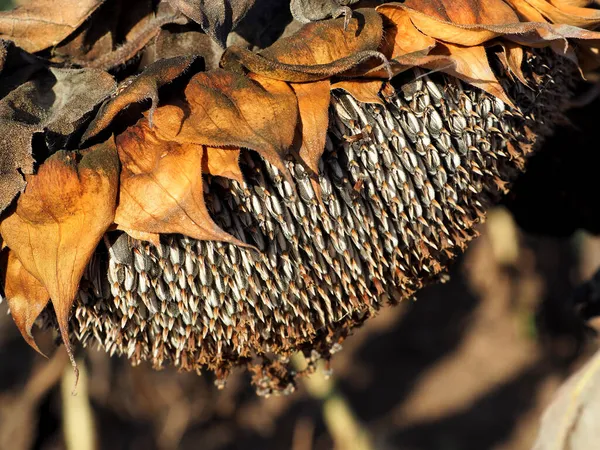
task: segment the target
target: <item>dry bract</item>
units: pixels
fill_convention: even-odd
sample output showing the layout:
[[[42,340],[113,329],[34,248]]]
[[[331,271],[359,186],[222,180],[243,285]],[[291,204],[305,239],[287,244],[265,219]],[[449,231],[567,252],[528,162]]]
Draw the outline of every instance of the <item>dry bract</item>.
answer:
[[[308,83],[304,84],[296,83],[291,84],[297,98],[300,118],[299,123],[299,132],[301,136],[301,145],[299,153],[300,157],[313,172],[314,174],[318,174],[318,165],[325,147],[326,137],[329,120],[330,90],[330,80],[325,80],[312,83]]]
[[[41,165],[36,175],[26,177],[27,187],[19,197],[14,208],[6,213],[0,224],[0,230],[5,243],[27,271],[40,282],[49,294],[56,313],[63,340],[69,351],[68,324],[71,307],[77,294],[81,278],[95,248],[114,219],[119,169],[114,143],[110,140],[77,153],[61,151],[54,154]],[[39,294],[39,287],[35,285],[30,288]],[[19,301],[29,301],[22,296]],[[28,325],[29,318],[23,324]]]
[[[60,43],[70,35],[102,4],[102,0],[81,0],[67,1],[58,8],[54,0],[39,0],[28,2],[12,11],[0,12],[0,38],[10,40],[25,50],[31,52],[37,52]]]
[[[157,137],[155,130],[160,133],[160,121],[162,114],[157,117],[154,129],[150,129],[147,119],[143,119],[118,136],[116,141],[121,167],[119,198],[114,220],[120,230],[154,234],[179,233],[201,240],[227,241],[239,245],[246,245],[220,229],[212,220],[204,203],[202,170],[205,148],[198,144],[164,141]]]
[[[31,331],[36,320],[46,306],[50,299],[49,293],[42,284],[25,269],[13,251],[7,251],[3,256],[8,260],[3,262],[6,266],[4,280],[4,292],[14,321],[26,342],[37,351],[41,353],[34,340]]]

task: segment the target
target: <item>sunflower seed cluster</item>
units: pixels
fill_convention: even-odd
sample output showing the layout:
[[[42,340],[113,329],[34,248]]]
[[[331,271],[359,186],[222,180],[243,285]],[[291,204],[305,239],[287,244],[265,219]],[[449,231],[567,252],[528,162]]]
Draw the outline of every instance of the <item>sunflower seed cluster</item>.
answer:
[[[521,169],[538,138],[545,135],[560,116],[560,104],[568,98],[574,77],[571,67],[546,53],[528,53],[527,75],[533,88],[517,83],[499,69],[500,78],[516,107],[509,107],[494,97],[450,77],[416,71],[398,78],[381,92],[385,105],[359,103],[345,92],[333,92],[329,134],[317,179],[301,163],[287,163],[295,185],[289,184],[281,172],[250,151],[242,155],[245,183],[215,177],[206,184],[206,202],[216,222],[225,230],[258,250],[213,242],[201,242],[178,235],[163,236],[159,247],[122,236],[107,237],[106,249],[99,249],[87,272],[71,322],[74,337],[85,345],[95,342],[111,354],[125,355],[135,364],[148,360],[157,368],[169,363],[186,370],[213,370],[222,381],[233,366],[247,364],[260,394],[292,390],[295,373],[288,365],[288,356],[301,349],[311,361],[330,357],[350,330],[387,303],[408,297],[426,282],[436,279],[473,236],[489,204],[497,200]]]

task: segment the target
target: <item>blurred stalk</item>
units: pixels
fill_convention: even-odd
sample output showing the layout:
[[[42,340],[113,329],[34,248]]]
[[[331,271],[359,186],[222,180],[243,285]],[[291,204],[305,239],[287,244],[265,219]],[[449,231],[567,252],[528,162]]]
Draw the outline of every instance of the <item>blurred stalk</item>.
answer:
[[[93,414],[88,395],[89,380],[87,370],[83,361],[79,360],[78,365],[80,372],[76,390],[77,394],[73,394],[73,386],[76,384],[75,375],[71,366],[67,365],[63,373],[61,387],[63,422],[63,430],[66,448],[68,450],[97,450],[97,445],[96,432]]]
[[[336,388],[333,377],[326,377],[324,373],[324,362],[319,360],[317,371],[302,380],[310,396],[321,401],[323,418],[326,426],[333,440],[336,449],[345,450],[374,450],[370,434],[362,425],[344,396]],[[306,365],[303,355],[299,353],[293,357],[292,362],[297,369]]]

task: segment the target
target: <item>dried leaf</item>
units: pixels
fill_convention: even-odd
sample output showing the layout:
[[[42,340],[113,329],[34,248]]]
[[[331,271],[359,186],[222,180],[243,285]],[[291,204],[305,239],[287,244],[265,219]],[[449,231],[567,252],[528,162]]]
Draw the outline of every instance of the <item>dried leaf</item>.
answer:
[[[142,73],[127,82],[118,95],[103,105],[101,109],[87,129],[82,138],[83,143],[108,127],[117,114],[131,104],[141,102],[148,99],[151,99],[150,122],[152,119],[152,114],[158,104],[158,89],[164,85],[170,83],[180,76],[189,68],[196,58],[194,55],[161,60],[148,66]]]
[[[385,4],[378,7],[377,10],[384,18],[384,27],[385,31],[382,43],[379,50],[383,53],[390,59],[394,59],[399,56],[410,55],[418,56],[427,54],[436,44],[436,40],[420,32],[414,25],[411,19],[411,13],[407,10],[399,8],[393,4],[389,5]]]
[[[0,231],[6,244],[21,262],[24,268],[42,284],[49,293],[56,313],[61,334],[66,347],[72,357],[68,335],[68,322],[70,310],[78,290],[80,280],[91,256],[104,233],[113,222],[118,182],[118,160],[112,139],[80,152],[59,151],[46,160],[40,167],[37,174],[26,177],[27,187],[12,210],[0,223]]]
[[[486,1],[482,0],[468,0],[472,5],[466,5],[464,0],[457,2],[446,0],[413,0],[403,3],[389,3],[381,6],[376,9],[398,8],[409,13],[413,24],[424,34],[443,42],[466,46],[480,45],[494,38],[501,36],[518,43],[533,46],[550,46],[554,40],[566,43],[566,39],[600,39],[600,33],[594,32],[563,23],[549,24],[532,9],[527,0],[505,0],[513,5],[514,10],[501,0]],[[527,17],[538,19],[534,22],[521,22],[524,12]],[[520,17],[515,11],[521,11]]]
[[[239,166],[240,150],[239,148],[225,148],[205,147],[203,151],[202,168],[202,173],[214,176],[221,176],[243,183],[243,175]]]
[[[547,21],[542,14],[529,3],[525,0],[506,0],[513,8],[522,21],[535,22],[543,23]]]
[[[156,234],[177,233],[201,240],[214,240],[246,245],[222,230],[212,220],[204,202],[202,167],[204,148],[200,145],[161,140],[150,126],[147,119],[143,118],[134,126],[130,127],[116,138],[117,148],[122,166],[120,180],[119,201],[115,215],[115,222],[120,230]],[[157,119],[155,129],[159,130],[161,122]]]
[[[352,10],[350,10],[349,5],[357,3],[359,0],[291,0],[290,9],[294,19],[302,23],[307,23],[325,19],[331,17],[336,18],[343,14],[352,15]]]
[[[13,10],[0,13],[0,38],[12,40],[20,47],[30,52],[37,52],[57,44],[66,38],[73,32],[88,18],[97,7],[101,5],[103,0],[71,0],[58,6],[54,0],[31,0]]]
[[[517,16],[514,10],[503,0],[404,0],[402,3],[407,9],[421,13],[423,15],[440,22],[450,23],[458,25],[500,25],[518,22]],[[432,34],[426,32],[426,34],[432,36]]]
[[[509,73],[513,75],[525,86],[529,86],[522,70],[522,66],[524,59],[524,51],[522,47],[512,42],[503,41],[501,44],[503,51],[499,53],[499,58],[502,63],[508,69]]]
[[[39,314],[43,311],[50,299],[48,292],[40,282],[25,269],[13,251],[8,251],[6,257],[7,258],[4,282],[4,292],[14,321],[26,342],[39,353],[43,355],[36,343],[32,335],[31,330]]]
[[[298,117],[297,101],[293,91],[286,83],[258,76],[249,77],[221,70],[216,70],[194,75],[185,90],[186,103],[181,106],[169,105],[157,109],[154,116],[156,123],[161,123],[157,133],[164,140],[218,147],[231,147],[246,148],[256,151],[285,174],[288,174],[282,159],[290,152]]]
[[[84,24],[63,43],[52,51],[52,61],[69,64],[75,64],[85,67],[99,68],[107,70],[115,68],[126,63],[136,55],[161,32],[162,27],[169,24],[187,24],[187,19],[165,2],[158,3],[158,8],[153,0],[139,0],[127,3],[123,0],[112,0],[103,3],[94,13],[93,18]],[[188,55],[197,53],[192,50]]]
[[[412,22],[417,29],[425,35],[440,41],[469,46],[479,45],[510,30],[506,24],[519,24],[519,19],[515,11],[502,0],[409,0],[402,3],[390,3],[377,8],[388,12],[390,8],[400,9],[409,13]]]
[[[84,116],[116,88],[116,84],[111,76],[103,71],[91,69],[63,69],[53,68],[38,73],[35,79],[21,85],[0,100],[0,134],[11,139],[0,139],[0,188],[2,188],[0,198],[0,211],[4,210],[12,200],[24,187],[23,177],[19,172],[30,175],[33,171],[32,140],[34,134],[48,130],[53,134],[46,134],[46,143],[51,149],[64,144]]]
[[[42,59],[28,53],[16,46],[13,42],[0,39],[0,99],[4,98],[8,93],[24,83],[30,80],[35,73],[41,71],[46,70],[44,62]]]
[[[299,153],[301,159],[314,174],[318,174],[318,165],[324,151],[329,121],[330,89],[330,80],[325,80],[311,83],[291,84],[292,88],[296,94],[298,101],[298,106],[300,117],[299,125],[301,130],[301,147]]]
[[[383,101],[379,94],[383,86],[383,81],[379,80],[350,80],[346,81],[341,81],[331,84],[331,89],[340,89],[345,91],[348,93],[358,101],[362,103],[370,103],[384,105]]]
[[[512,102],[507,95],[497,79],[489,64],[485,48],[480,46],[466,47],[449,44],[440,45],[435,49],[435,54],[448,58],[452,65],[446,64],[443,60],[426,64],[425,67],[435,70],[440,70],[454,76],[495,96],[504,102],[508,105],[512,106]]]
[[[587,8],[569,4],[562,1],[552,0],[523,0],[513,4],[522,6],[522,2],[525,1],[549,21],[556,24],[562,24],[585,28],[596,28],[600,23],[600,10],[591,8]]]
[[[140,67],[144,68],[153,63],[160,60],[182,56],[197,55],[203,58],[205,70],[218,68],[219,62],[223,52],[216,42],[203,32],[195,29],[196,24],[189,24],[184,27],[170,28],[162,29],[156,38],[144,48],[144,52],[140,62]]]
[[[600,430],[598,423],[600,416],[600,352],[597,352],[590,361],[563,384],[544,413],[536,442],[533,450],[586,450],[595,448],[600,439]]]
[[[168,0],[171,5],[196,22],[201,25],[203,30],[225,49],[227,36],[245,16],[248,11],[254,4],[256,0]]]
[[[291,37],[279,39],[272,46],[257,54],[241,47],[231,47],[226,50],[221,61],[221,67],[238,72],[243,67],[254,73],[276,79],[295,82],[305,82],[321,80],[336,75],[342,74],[358,65],[374,58],[386,61],[384,56],[376,51],[382,39],[383,29],[381,16],[372,9],[356,10],[345,31],[343,18],[307,24]]]

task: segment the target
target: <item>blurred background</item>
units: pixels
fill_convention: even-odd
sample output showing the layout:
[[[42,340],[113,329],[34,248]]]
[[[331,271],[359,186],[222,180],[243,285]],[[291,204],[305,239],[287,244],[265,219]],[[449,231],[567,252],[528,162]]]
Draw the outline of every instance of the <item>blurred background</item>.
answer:
[[[77,349],[81,378],[73,396],[74,376],[64,350],[60,347],[46,360],[26,345],[7,312],[6,302],[0,304],[0,450],[191,449],[370,449],[435,450],[530,449],[535,439],[541,414],[564,379],[582,365],[598,347],[594,331],[600,322],[594,319],[597,300],[587,282],[600,267],[600,221],[597,209],[598,190],[596,167],[600,167],[596,129],[600,102],[593,100],[594,87],[586,85],[570,111],[566,122],[531,162],[529,169],[503,204],[490,211],[486,224],[480,227],[481,235],[450,270],[448,282],[423,289],[414,299],[385,309],[350,337],[332,360],[331,372],[322,370],[299,383],[297,391],[286,397],[257,398],[244,371],[235,371],[223,389],[216,388],[212,376],[152,370],[147,366],[132,368],[128,362],[92,349]],[[36,338],[42,348],[53,348],[53,335],[38,333]],[[10,1],[0,0],[0,10],[12,6]]]

